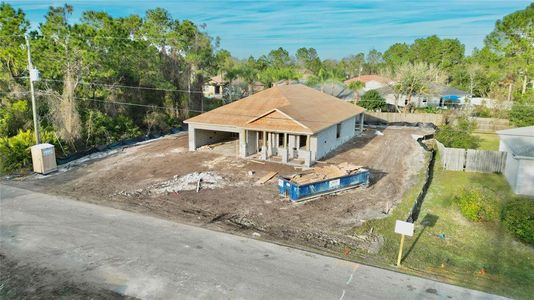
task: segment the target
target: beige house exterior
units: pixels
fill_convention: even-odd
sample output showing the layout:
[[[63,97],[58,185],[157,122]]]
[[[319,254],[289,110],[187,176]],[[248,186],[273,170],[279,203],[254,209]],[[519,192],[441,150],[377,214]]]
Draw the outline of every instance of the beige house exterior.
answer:
[[[309,87],[299,84],[289,85],[279,85],[189,119],[184,122],[188,124],[189,140],[189,150],[193,151],[204,145],[213,144],[237,137],[239,142],[239,156],[243,158],[255,158],[291,164],[298,164],[309,166],[354,137],[363,128],[364,108],[348,103]]]
[[[227,82],[223,80],[222,76],[218,75],[211,78],[210,77],[210,81],[203,86],[203,93],[204,97],[211,98],[220,99],[223,97],[224,89],[227,84]]]

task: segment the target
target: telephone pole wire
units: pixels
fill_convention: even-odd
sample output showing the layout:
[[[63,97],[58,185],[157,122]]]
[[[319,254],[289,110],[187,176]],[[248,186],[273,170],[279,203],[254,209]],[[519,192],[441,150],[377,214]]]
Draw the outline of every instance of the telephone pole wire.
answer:
[[[31,52],[29,39],[27,35],[25,35],[25,39],[27,48],[28,62],[28,70],[30,75],[29,77],[31,94],[32,104],[32,108],[34,128],[34,132],[35,136],[36,144],[40,144],[39,127],[38,117],[37,112],[37,108],[35,98],[34,87],[33,83],[34,79],[36,80],[37,78],[34,78],[33,73],[34,72],[32,64],[31,56]],[[35,76],[36,77],[39,75]]]

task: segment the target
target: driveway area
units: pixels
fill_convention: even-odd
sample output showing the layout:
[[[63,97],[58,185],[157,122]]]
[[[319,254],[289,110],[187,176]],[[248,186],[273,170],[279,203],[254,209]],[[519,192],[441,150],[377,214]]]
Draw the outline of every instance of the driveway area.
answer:
[[[0,277],[0,296],[8,298],[94,298],[193,299],[488,299],[497,297],[484,293],[315,254],[251,239],[179,224],[143,215],[1,185],[0,190],[0,257],[2,265]]]

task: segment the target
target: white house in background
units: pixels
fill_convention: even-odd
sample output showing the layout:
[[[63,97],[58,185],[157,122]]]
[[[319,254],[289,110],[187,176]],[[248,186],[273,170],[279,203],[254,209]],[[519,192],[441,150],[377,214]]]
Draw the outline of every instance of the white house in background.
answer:
[[[358,81],[364,83],[364,88],[361,90],[364,92],[371,90],[378,89],[386,86],[393,83],[394,82],[390,79],[377,75],[363,75],[355,77],[354,77],[343,82],[345,85],[349,85],[351,82]]]
[[[534,126],[525,127],[496,131],[500,139],[499,151],[507,152],[507,157],[504,175],[509,183],[514,193],[534,197]]]
[[[466,104],[468,100],[468,93],[464,91],[445,85],[434,84],[430,87],[432,91],[430,95],[413,95],[410,100],[409,100],[407,95],[400,95],[397,100],[393,88],[389,85],[376,89],[380,94],[381,96],[385,98],[387,104],[392,105],[398,105],[398,107],[405,107],[409,102],[413,103],[416,107],[440,107],[445,108],[459,106]]]
[[[225,87],[228,83],[224,81],[221,75],[216,75],[218,76],[211,77],[209,81],[203,85],[203,93],[204,97],[211,98],[221,99],[223,96],[224,89]]]

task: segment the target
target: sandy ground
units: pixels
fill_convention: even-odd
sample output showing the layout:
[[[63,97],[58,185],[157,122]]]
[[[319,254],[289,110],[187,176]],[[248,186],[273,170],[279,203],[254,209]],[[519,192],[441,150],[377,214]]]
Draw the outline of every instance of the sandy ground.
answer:
[[[371,183],[369,187],[349,190],[336,195],[324,196],[315,200],[296,204],[278,196],[276,179],[271,180],[264,185],[253,185],[257,180],[269,172],[276,171],[281,175],[289,175],[301,171],[293,167],[275,163],[259,163],[221,154],[214,150],[187,152],[188,137],[184,133],[159,139],[145,144],[123,149],[103,158],[85,162],[69,169],[65,168],[48,176],[35,175],[8,181],[4,183],[36,191],[67,196],[80,200],[143,213],[181,222],[190,223],[220,230],[255,236],[282,243],[338,252],[348,248],[362,248],[372,252],[378,251],[381,241],[353,235],[351,229],[370,219],[384,217],[386,208],[394,207],[401,199],[403,195],[416,181],[425,159],[425,154],[412,135],[429,134],[428,130],[417,128],[389,128],[383,131],[384,135],[376,135],[374,129],[367,130],[362,137],[357,137],[340,148],[323,161],[327,163],[340,163],[346,161],[369,168],[371,172]],[[198,176],[207,176],[201,184],[200,192],[196,193],[196,183]]]

